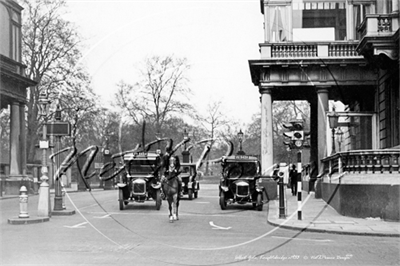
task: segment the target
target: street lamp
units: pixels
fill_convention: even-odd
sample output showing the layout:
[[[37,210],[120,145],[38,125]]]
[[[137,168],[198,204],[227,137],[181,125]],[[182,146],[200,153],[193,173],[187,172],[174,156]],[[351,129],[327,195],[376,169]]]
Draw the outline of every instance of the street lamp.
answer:
[[[40,217],[50,217],[51,212],[50,211],[50,197],[48,180],[49,180],[48,176],[47,159],[47,150],[49,147],[49,143],[47,139],[47,122],[48,108],[50,104],[50,101],[46,92],[42,91],[39,96],[38,102],[39,114],[41,116],[43,116],[42,137],[42,140],[39,141],[39,146],[42,150],[42,166],[41,171],[42,175],[40,179],[41,181],[39,192],[39,198],[37,215]]]
[[[335,146],[335,128],[339,127],[338,126],[338,122],[339,116],[335,111],[335,109],[333,109],[333,114],[331,114],[328,116],[329,120],[329,124],[331,129],[332,129],[332,151],[331,155],[335,153],[336,153]]]
[[[341,144],[343,140],[343,134],[344,134],[342,130],[339,128],[341,127],[339,127],[336,133],[336,134],[338,137],[338,148],[340,153],[341,151]]]
[[[185,127],[183,134],[184,136],[184,140],[187,140],[189,138],[189,134],[186,129]],[[184,149],[185,151],[187,147],[186,146],[186,141],[184,144]]]
[[[190,153],[187,149],[186,142],[184,144],[184,150],[182,152],[182,162],[185,163],[189,163]],[[186,129],[185,127],[183,134],[184,140],[187,140],[189,138],[189,134]]]
[[[47,162],[47,150],[49,147],[49,143],[47,139],[47,120],[48,110],[50,103],[50,101],[46,92],[42,91],[39,96],[39,101],[38,99],[39,105],[38,104],[39,110],[39,114],[41,117],[42,115],[44,120],[42,130],[42,139],[39,143],[39,147],[43,150],[42,153],[42,167],[41,171],[42,175],[41,179],[42,183],[43,181],[47,182],[49,178],[48,179],[47,173],[48,175]]]
[[[63,205],[62,186],[61,176],[59,176],[57,180],[53,180],[55,181],[54,186],[55,190],[54,203],[54,209],[55,211],[59,211],[65,209]],[[56,121],[61,121],[61,108],[59,104],[57,104],[57,105],[54,117]],[[61,136],[55,135],[56,141],[56,152],[58,153],[61,149]],[[61,163],[59,154],[57,154],[56,157],[56,171],[58,171],[60,167]]]
[[[103,149],[103,165],[105,165],[110,162],[111,162],[111,154],[109,148],[109,135],[106,135],[105,140],[105,146]],[[104,190],[112,190],[113,188],[113,179],[109,179],[104,182]]]
[[[241,130],[241,128],[237,135],[239,140],[239,150],[237,154],[240,155],[245,155],[245,153],[242,149],[242,143],[244,134]]]

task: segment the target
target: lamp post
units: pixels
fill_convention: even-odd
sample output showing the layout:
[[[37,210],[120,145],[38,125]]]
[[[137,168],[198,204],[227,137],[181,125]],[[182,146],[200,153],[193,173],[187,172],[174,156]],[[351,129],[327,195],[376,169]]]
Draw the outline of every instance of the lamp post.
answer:
[[[58,180],[54,180],[55,195],[54,200],[54,209],[55,211],[59,211],[65,209],[63,205],[62,189],[61,180],[60,181],[61,177],[62,176],[58,177]],[[56,121],[61,121],[61,108],[59,104],[57,104],[57,108],[55,112],[55,116],[54,117]],[[59,152],[61,149],[61,136],[55,135],[56,141],[56,152]],[[59,169],[61,164],[60,159],[60,155],[58,154],[55,159],[56,159],[56,171]]]
[[[339,127],[338,126],[338,122],[339,116],[335,111],[335,109],[333,109],[333,114],[332,114],[328,116],[329,120],[329,124],[331,129],[332,129],[332,151],[331,155],[335,154],[336,153],[335,144],[335,128]]]
[[[111,162],[111,156],[109,148],[109,138],[110,137],[106,136],[106,141],[105,146],[103,150],[103,163],[104,165],[110,162]],[[113,188],[113,180],[115,179],[109,179],[104,182],[104,190],[112,190]]]
[[[237,135],[239,140],[239,151],[236,153],[239,155],[245,155],[245,153],[242,149],[242,143],[244,134],[241,130],[241,128]]]
[[[339,128],[341,127],[339,127],[336,133],[336,134],[338,137],[338,151],[341,152],[341,145],[343,138],[343,131]]]
[[[41,172],[42,174],[41,181],[47,181],[49,179],[47,175],[48,174],[47,163],[47,149],[49,148],[49,144],[47,138],[47,124],[46,126],[47,121],[48,109],[50,102],[50,100],[49,100],[46,92],[41,92],[39,96],[39,116],[43,116],[44,120],[42,130],[42,140],[39,142],[39,146],[42,150],[42,167]]]
[[[182,162],[185,163],[189,163],[190,152],[188,151],[187,150],[186,141],[184,144],[184,150],[182,152]],[[187,140],[189,138],[189,134],[186,129],[185,127],[183,134],[184,140]]]
[[[39,193],[38,211],[37,214],[40,217],[50,217],[51,214],[50,209],[50,197],[48,180],[49,180],[48,176],[47,159],[47,150],[49,147],[49,143],[47,139],[47,121],[48,109],[50,101],[46,92],[42,91],[39,96],[38,104],[39,110],[39,115],[43,117],[42,136],[42,140],[39,141],[39,146],[42,150],[42,162],[41,173],[42,175],[40,179],[41,181]]]

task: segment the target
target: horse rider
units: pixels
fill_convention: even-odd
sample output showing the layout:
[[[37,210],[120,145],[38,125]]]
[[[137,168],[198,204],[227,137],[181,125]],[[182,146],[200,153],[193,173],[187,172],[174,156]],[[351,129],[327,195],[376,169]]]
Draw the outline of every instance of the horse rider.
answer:
[[[183,197],[182,184],[182,180],[180,174],[180,164],[179,157],[177,156],[171,156],[170,154],[170,150],[167,150],[166,154],[163,157],[163,162],[162,160],[163,168],[162,179],[166,178],[167,175],[169,179],[170,178],[175,177],[177,178],[178,186],[178,195],[181,199]],[[165,195],[162,190],[161,192],[162,194],[162,198],[165,199]]]

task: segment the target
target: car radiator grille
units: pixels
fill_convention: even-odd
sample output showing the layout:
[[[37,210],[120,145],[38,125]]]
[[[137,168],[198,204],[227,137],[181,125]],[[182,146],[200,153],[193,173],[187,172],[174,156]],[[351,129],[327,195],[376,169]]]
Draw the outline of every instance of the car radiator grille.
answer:
[[[141,182],[134,182],[133,185],[133,193],[136,194],[144,194],[146,190],[146,184]]]
[[[248,196],[249,192],[249,188],[248,184],[243,185],[241,184],[237,184],[236,189],[236,195],[239,196],[243,196],[241,197]]]

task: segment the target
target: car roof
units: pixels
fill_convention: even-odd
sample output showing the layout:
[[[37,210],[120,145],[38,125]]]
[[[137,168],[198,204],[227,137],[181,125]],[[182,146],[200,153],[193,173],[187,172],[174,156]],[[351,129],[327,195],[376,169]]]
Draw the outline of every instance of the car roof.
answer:
[[[188,167],[196,167],[196,163],[180,163],[181,167],[185,166],[184,167],[190,166]]]
[[[254,156],[246,155],[233,155],[231,156],[225,157],[225,161],[228,162],[257,162],[258,160],[258,158]]]
[[[132,153],[134,152],[130,153],[126,153],[124,156],[124,160],[128,161],[131,160],[157,160],[155,159],[159,156],[158,155],[157,153],[149,152],[148,153],[142,152]]]

